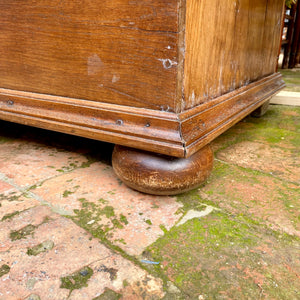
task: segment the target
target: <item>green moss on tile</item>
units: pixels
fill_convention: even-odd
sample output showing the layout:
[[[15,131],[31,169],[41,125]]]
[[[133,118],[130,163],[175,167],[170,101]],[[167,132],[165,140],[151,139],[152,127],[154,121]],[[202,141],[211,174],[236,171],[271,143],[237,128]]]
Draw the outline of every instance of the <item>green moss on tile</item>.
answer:
[[[177,196],[177,197],[176,201],[181,203],[184,206],[181,208],[179,208],[178,213],[184,213],[192,209],[199,211],[206,210],[204,209],[208,206],[206,205],[213,206],[217,208],[218,208],[218,204],[214,202],[207,199],[204,199],[199,193],[199,189],[196,189],[185,193]]]
[[[280,72],[283,76],[283,78],[286,84],[285,91],[296,92],[300,92],[300,74],[299,69],[285,70],[279,69]]]
[[[9,273],[10,269],[10,267],[8,265],[4,264],[0,267],[0,278],[5,275]]]
[[[118,242],[124,245],[126,245],[126,243],[124,239],[123,238],[121,239],[116,239],[115,238],[114,243]]]
[[[103,205],[102,201],[96,203],[89,202],[85,199],[81,197],[80,201],[82,205],[82,209],[78,210],[79,209],[74,210],[75,216],[64,216],[70,219],[76,224],[90,233],[95,238],[100,239],[101,243],[113,251],[119,254],[124,258],[132,262],[136,265],[143,269],[146,269],[144,265],[140,261],[138,258],[129,255],[117,245],[111,242],[112,237],[111,234],[115,228],[115,226],[119,226],[123,227],[122,223],[125,224],[120,220],[125,220],[119,216],[115,216],[111,217],[111,225],[105,225],[99,224],[103,215]],[[158,273],[153,270],[148,271],[154,275]],[[90,220],[95,220],[94,224],[89,224]],[[116,240],[116,242],[124,243],[124,240]],[[163,280],[165,281],[168,279],[164,278]]]
[[[291,285],[293,272],[288,275],[289,279],[285,279],[286,273],[283,264],[286,253],[291,259],[291,253],[285,252],[290,250],[295,254],[300,245],[300,240],[291,236],[273,231],[256,221],[242,215],[233,216],[222,212],[214,212],[204,218],[191,220],[178,227],[174,227],[148,248],[153,260],[161,262],[160,266],[153,266],[158,272],[162,272],[170,278],[188,298],[195,299],[200,295],[204,295],[204,299],[223,299],[222,297],[234,299],[240,298],[259,299],[262,287],[271,298],[276,294],[277,287],[272,284],[278,271],[282,272],[284,289],[278,288],[279,293],[291,300],[296,294]],[[272,256],[266,256],[264,251],[272,251]],[[294,262],[286,262],[300,266],[293,255]],[[272,272],[272,264],[279,268]],[[271,270],[271,279],[265,274]],[[277,296],[274,299],[284,299]]]
[[[300,107],[294,107],[278,105],[271,105],[265,115],[260,118],[254,118],[249,116],[224,133],[213,142],[214,145],[217,145],[215,153],[216,154],[230,146],[245,141],[262,141],[275,146],[283,146],[284,149],[288,145],[295,148],[299,147],[300,139],[299,135],[300,129]]]
[[[111,220],[113,225],[114,225],[114,228],[123,229],[124,227],[119,220],[115,218],[116,219],[113,219]]]
[[[34,231],[37,227],[33,225],[30,224],[21,229],[16,231],[11,231],[10,234],[10,239],[13,241],[26,238],[27,236],[32,235],[33,235]]]
[[[63,192],[63,197],[65,198],[72,194],[73,194],[73,192],[66,190]]]
[[[120,229],[124,228],[124,224],[129,223],[124,215],[116,216],[113,206],[104,206],[102,205],[108,202],[104,199],[100,199],[97,203],[90,202],[83,198],[79,199],[82,205],[82,210],[77,210],[79,209],[74,210],[75,216],[69,217],[80,226],[86,229],[91,232],[97,231],[97,237],[101,239],[105,237],[110,232],[116,228]],[[99,224],[103,218],[104,217],[110,220],[110,224],[105,225]],[[90,223],[91,220],[94,220],[94,222]]]
[[[34,247],[30,248],[27,249],[27,255],[32,256],[37,256],[39,254],[50,250],[53,249],[54,246],[54,242],[50,240],[48,240],[41,243],[39,244]]]
[[[106,206],[101,210],[101,214],[105,215],[108,218],[115,216],[114,208],[111,206]]]
[[[77,185],[73,187],[72,190],[73,191],[67,190],[66,189],[63,193],[63,197],[66,198],[72,194],[76,193],[76,192],[80,187],[81,186]]]
[[[85,267],[80,270],[70,275],[61,278],[61,283],[60,288],[67,289],[71,292],[70,293],[69,295],[71,294],[73,290],[80,289],[83,287],[87,287],[88,285],[88,280],[92,277],[93,273],[93,270],[89,267]]]
[[[125,217],[122,213],[120,216],[120,222],[126,225],[128,225],[128,221],[126,217],[126,215]]]
[[[23,195],[21,194],[16,195],[16,192],[11,192],[13,193],[5,194],[0,194],[0,201],[3,200],[10,201],[8,202],[17,201],[19,200],[19,198]]]
[[[145,223],[149,224],[147,225],[152,225],[152,223],[150,219],[145,220]]]
[[[1,220],[2,221],[9,220],[13,218],[13,217],[18,215],[21,213],[19,211],[15,211],[15,212],[8,214],[4,215]]]
[[[121,298],[122,296],[122,295],[108,288],[106,288],[104,292],[104,293],[99,296],[95,298],[92,299],[94,300],[117,300]]]
[[[99,202],[103,204],[105,204],[110,203],[108,201],[102,198],[101,198],[97,200],[99,201],[97,202]]]
[[[89,158],[89,160],[85,162],[83,162],[80,166],[80,168],[87,168],[91,166],[91,164],[95,163],[96,161],[97,163],[97,159],[95,158]]]

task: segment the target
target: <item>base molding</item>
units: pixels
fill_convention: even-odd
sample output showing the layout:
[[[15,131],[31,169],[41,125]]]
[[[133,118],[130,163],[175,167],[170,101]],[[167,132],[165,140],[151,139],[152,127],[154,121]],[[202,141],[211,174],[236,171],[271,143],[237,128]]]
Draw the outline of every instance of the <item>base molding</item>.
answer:
[[[0,88],[0,119],[85,137],[176,157],[189,157],[195,153],[222,133],[256,109],[282,89],[285,85],[280,74],[276,73],[241,88],[184,112],[178,114],[170,112],[130,107],[113,104],[109,104],[92,101],[11,90]]]
[[[232,126],[241,120],[266,102],[283,88],[285,87],[285,84],[280,73],[276,73],[270,76],[269,76],[222,96],[212,100],[208,103],[203,104],[181,114],[179,116],[182,121],[181,131],[182,129],[182,136],[185,141],[185,145],[186,157],[188,157],[196,152],[204,146],[209,143]]]

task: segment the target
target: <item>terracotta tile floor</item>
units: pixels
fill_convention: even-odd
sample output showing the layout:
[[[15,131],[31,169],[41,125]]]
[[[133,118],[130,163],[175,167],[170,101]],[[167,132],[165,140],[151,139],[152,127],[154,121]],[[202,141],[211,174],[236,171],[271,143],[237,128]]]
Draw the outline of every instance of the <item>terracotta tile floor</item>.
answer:
[[[266,115],[259,119],[248,117],[214,141],[212,145],[215,152],[215,163],[214,170],[207,184],[196,190],[174,197],[162,197],[145,195],[129,189],[118,180],[112,170],[110,159],[113,147],[109,144],[0,121],[0,299],[57,299],[300,299],[300,108],[279,106],[271,106]]]

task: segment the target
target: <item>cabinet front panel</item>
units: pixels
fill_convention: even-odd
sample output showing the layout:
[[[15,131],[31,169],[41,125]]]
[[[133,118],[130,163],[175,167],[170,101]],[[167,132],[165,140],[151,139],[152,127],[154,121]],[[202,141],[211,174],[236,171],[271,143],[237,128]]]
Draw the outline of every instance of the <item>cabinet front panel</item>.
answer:
[[[178,22],[177,1],[151,0],[136,1],[132,0],[68,0],[0,0],[0,87],[9,89],[61,96],[110,103],[168,111],[173,111],[175,106],[174,102],[176,91]]]

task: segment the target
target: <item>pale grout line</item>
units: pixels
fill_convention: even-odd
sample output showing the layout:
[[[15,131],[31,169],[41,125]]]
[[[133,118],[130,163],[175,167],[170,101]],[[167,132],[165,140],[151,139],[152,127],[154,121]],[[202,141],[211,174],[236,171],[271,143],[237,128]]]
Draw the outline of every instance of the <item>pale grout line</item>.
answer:
[[[0,180],[1,180],[9,184],[15,188],[20,192],[22,193],[26,193],[27,195],[41,203],[41,205],[43,205],[47,206],[54,212],[64,216],[69,215],[73,214],[72,213],[68,211],[64,211],[61,209],[59,209],[54,206],[50,203],[46,201],[41,197],[38,195],[34,193],[29,190],[32,185],[31,186],[21,187],[16,184],[13,179],[8,178],[6,175],[0,172]],[[56,176],[52,177],[40,182],[40,184],[44,183],[46,180],[50,179],[55,178],[62,175],[63,174],[59,174]]]
[[[5,174],[1,173],[0,174],[0,180],[1,180],[9,184],[15,188],[19,191],[21,192],[25,191],[25,188],[23,188],[19,186],[16,184],[15,183],[12,179],[8,178]]]

